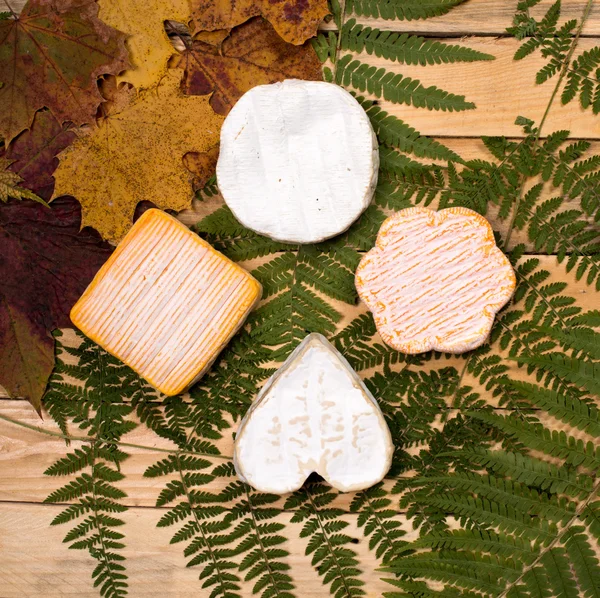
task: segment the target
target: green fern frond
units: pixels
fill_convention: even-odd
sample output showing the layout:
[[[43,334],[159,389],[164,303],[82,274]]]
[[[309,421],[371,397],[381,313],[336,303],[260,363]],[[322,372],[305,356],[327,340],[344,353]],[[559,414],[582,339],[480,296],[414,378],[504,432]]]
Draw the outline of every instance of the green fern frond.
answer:
[[[596,552],[589,542],[589,540],[585,533],[585,528],[577,526],[573,526],[565,533],[565,548],[568,552],[578,581],[581,595],[587,598],[596,598],[600,597],[600,564]]]
[[[127,595],[127,576],[122,553],[124,535],[114,529],[123,525],[124,521],[114,515],[128,510],[121,502],[127,495],[116,485],[125,477],[119,468],[128,455],[118,447],[122,437],[138,425],[129,419],[135,406],[149,424],[168,435],[164,422],[152,405],[157,395],[127,366],[78,333],[80,344],[75,347],[67,347],[57,338],[57,361],[59,365],[49,384],[45,399],[52,406],[50,413],[57,416],[64,433],[68,433],[67,418],[71,418],[72,424],[85,431],[90,440],[58,460],[46,470],[45,474],[55,476],[76,476],[46,497],[46,502],[72,502],[53,519],[52,525],[75,523],[63,540],[73,549],[87,550],[92,558],[98,562],[92,577],[102,596],[117,598]],[[78,359],[76,365],[67,366],[62,360],[65,353]],[[76,383],[66,381],[64,375],[75,379]]]
[[[400,504],[402,506],[423,501],[427,504],[428,497],[439,492],[443,489],[449,492],[470,494],[476,495],[491,502],[509,507],[523,514],[531,516],[541,516],[557,523],[565,523],[572,517],[575,512],[576,507],[575,503],[545,494],[518,482],[500,477],[471,472],[461,472],[453,475],[439,476],[430,476],[427,481],[418,483],[421,488],[415,492],[402,497]]]
[[[594,114],[600,113],[600,81],[598,78],[598,68],[600,65],[600,47],[595,47],[585,51],[573,61],[567,73],[567,80],[561,96],[561,101],[563,105],[568,103],[574,99],[579,93],[580,104],[583,109],[591,107]]]
[[[418,80],[388,71],[384,68],[378,68],[354,59],[352,55],[348,54],[338,59],[336,66],[336,83],[365,92],[394,103],[412,105],[419,108],[426,108],[430,110],[459,111],[474,109],[475,105],[471,102],[467,102],[464,96],[450,93],[433,86],[425,87]]]
[[[336,32],[330,31],[325,34],[321,32],[314,38],[311,39],[311,43],[320,61],[323,63],[329,60],[333,63],[335,63],[337,55],[338,38]]]
[[[357,24],[355,19],[349,19],[344,25],[341,32],[341,49],[359,53],[365,52],[390,60],[410,65],[417,64],[422,66],[447,63],[466,62],[493,60],[495,57],[465,46],[446,44],[436,40],[429,40],[419,36],[376,29]]]
[[[524,382],[507,380],[506,382],[517,390],[534,405],[546,411],[554,417],[573,427],[586,432],[594,436],[600,437],[600,413],[595,405],[590,404],[579,398],[562,394],[558,391],[555,391]]]
[[[546,542],[551,539],[555,530],[554,525],[547,522],[542,522],[538,519],[510,506],[483,498],[467,495],[442,494],[428,498],[420,497],[424,505],[429,505],[440,508],[447,513],[451,513],[462,522],[471,522],[489,528],[494,528],[506,533],[514,534],[518,537],[528,538],[535,541]]]
[[[368,115],[380,142],[404,152],[411,153],[418,157],[430,158],[436,160],[452,161],[458,163],[462,162],[460,156],[439,142],[430,138],[422,136],[419,132],[398,118],[387,113],[371,101],[359,96],[357,99]]]
[[[593,394],[600,395],[600,363],[596,363],[588,361],[584,361],[557,353],[552,353],[547,355],[525,356],[514,358],[521,363],[532,365],[545,371],[549,371],[582,388]]]
[[[389,562],[398,556],[407,544],[402,538],[406,533],[401,526],[401,522],[397,517],[396,511],[392,506],[392,501],[387,497],[387,493],[380,484],[356,494],[351,502],[350,511],[358,513],[357,526],[363,529],[365,537],[369,538],[369,549],[375,552],[377,558],[384,563]]]
[[[466,0],[350,0],[346,5],[346,9],[349,13],[353,13],[360,16],[364,16],[387,19],[411,20],[422,19],[443,15],[447,13],[455,7],[464,2]]]
[[[491,555],[478,555],[472,553],[456,551],[428,552],[399,559],[391,565],[380,570],[390,572],[417,577],[425,576],[432,580],[448,583],[469,590],[480,592],[487,596],[499,596],[503,588],[503,579],[515,579],[518,574],[511,565],[510,561]],[[396,584],[394,579],[384,579],[392,584]]]
[[[460,550],[464,550],[501,556],[507,558],[517,558],[528,564],[534,561],[537,555],[529,540],[519,537],[493,531],[474,529],[462,529],[444,533],[431,533],[420,537],[410,547],[416,549],[423,548]]]
[[[538,330],[548,337],[553,339],[560,343],[563,348],[572,349],[579,354],[583,354],[592,359],[596,360],[600,360],[600,334],[594,330],[589,328],[573,328],[567,331],[546,327],[540,327]]]
[[[300,538],[309,538],[305,553],[312,556],[311,563],[323,577],[323,583],[330,586],[330,594],[338,598],[350,598],[367,595],[363,588],[365,582],[360,579],[361,572],[356,554],[349,546],[354,539],[342,531],[348,527],[348,522],[339,519],[342,511],[329,506],[335,497],[335,493],[329,492],[327,487],[321,485],[305,484],[302,490],[296,492],[287,499],[284,506],[285,509],[295,509],[291,522],[304,524],[300,534]]]
[[[530,448],[544,453],[552,457],[559,457],[567,463],[576,466],[582,466],[595,471],[600,469],[600,448],[596,449],[592,442],[585,443],[581,440],[567,434],[563,431],[549,430],[539,423],[532,423],[512,417],[506,417],[491,413],[485,413],[471,412],[471,416],[476,417],[500,429],[505,433],[513,436]]]
[[[563,467],[559,467],[532,457],[515,453],[496,451],[482,450],[473,448],[467,451],[474,461],[496,473],[509,476],[513,479],[529,486],[553,493],[566,494],[573,497],[585,495],[590,491],[590,477],[578,475]]]

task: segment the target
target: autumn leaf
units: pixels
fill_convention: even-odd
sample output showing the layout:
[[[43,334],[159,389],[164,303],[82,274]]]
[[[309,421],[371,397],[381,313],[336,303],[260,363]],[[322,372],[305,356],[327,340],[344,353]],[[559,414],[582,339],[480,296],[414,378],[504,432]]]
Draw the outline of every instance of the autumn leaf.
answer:
[[[309,41],[301,46],[294,46],[283,41],[268,22],[258,17],[232,30],[231,34],[217,46],[200,39],[195,39],[190,48],[183,52],[177,64],[185,73],[183,84],[184,91],[189,94],[199,95],[212,94],[210,101],[212,107],[217,113],[226,115],[243,93],[255,86],[284,80],[290,78],[317,80],[322,78],[321,64]]]
[[[76,138],[76,134],[67,124],[63,124],[48,110],[37,112],[31,128],[24,131],[11,142],[5,154],[6,158],[11,162],[9,169],[21,177],[22,181],[21,186],[26,188],[48,201],[52,195],[54,187],[54,179],[52,175],[58,164],[57,154],[64,149]]]
[[[326,0],[191,0],[192,14],[195,31],[228,29],[245,22],[253,17],[261,15],[271,23],[279,35],[287,42],[298,45],[303,43],[308,39],[316,34],[318,25],[329,12]]]
[[[70,121],[78,125],[92,121],[102,98],[98,90],[96,80],[102,74],[118,73],[128,66],[125,35],[107,26],[97,18],[98,5],[90,0],[30,0],[19,17],[0,21],[0,135],[7,143],[23,130],[30,127],[36,110],[47,106],[59,121]]]
[[[157,84],[166,72],[168,60],[175,51],[164,28],[165,19],[186,22],[190,21],[190,9],[188,0],[98,0],[100,11],[99,16],[104,22],[128,35],[126,44],[130,54],[131,67],[119,76],[119,81],[129,82],[139,89],[152,87]]]
[[[183,156],[183,160],[184,166],[193,174],[193,180],[192,182],[194,190],[202,189],[211,176],[215,173],[216,166],[219,154],[219,145],[218,144],[204,152],[189,152]]]
[[[73,198],[63,198],[53,202],[50,208],[28,201],[10,201],[0,208],[0,281],[0,347],[0,383],[13,397],[26,397],[39,412],[43,393],[54,364],[54,342],[50,332],[56,328],[70,326],[69,311],[113,249],[101,240],[97,233],[89,229],[80,230],[80,206]]]
[[[0,201],[6,203],[10,198],[17,199],[30,199],[46,205],[44,201],[33,192],[21,186],[22,180],[21,176],[10,169],[11,165],[11,161],[5,158],[0,158]]]
[[[56,182],[54,196],[72,195],[82,203],[82,225],[94,227],[106,239],[116,244],[130,228],[137,203],[143,200],[151,201],[160,208],[180,211],[190,207],[192,198],[191,177],[181,158],[189,151],[206,151],[218,141],[222,118],[213,112],[207,98],[182,95],[180,88],[182,72],[178,70],[169,70],[158,87],[136,94],[122,85],[107,105],[106,116],[99,120],[98,126],[83,134],[59,156],[60,163],[55,173]]]

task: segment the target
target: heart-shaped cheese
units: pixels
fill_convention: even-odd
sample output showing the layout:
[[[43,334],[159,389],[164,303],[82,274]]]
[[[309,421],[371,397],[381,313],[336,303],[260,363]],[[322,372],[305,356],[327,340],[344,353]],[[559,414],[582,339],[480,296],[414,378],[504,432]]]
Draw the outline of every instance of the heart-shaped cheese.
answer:
[[[238,476],[259,491],[282,494],[299,489],[310,474],[316,472],[334,487],[342,491],[353,491],[367,488],[382,480],[390,467],[393,447],[390,433],[381,411],[375,399],[344,357],[321,334],[310,334],[266,384],[244,418],[237,433],[234,452],[234,462]]]

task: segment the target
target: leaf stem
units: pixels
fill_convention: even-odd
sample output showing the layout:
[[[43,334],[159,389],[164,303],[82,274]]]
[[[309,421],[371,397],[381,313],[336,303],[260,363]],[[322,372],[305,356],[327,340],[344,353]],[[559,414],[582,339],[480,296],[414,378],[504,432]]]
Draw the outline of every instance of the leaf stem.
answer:
[[[309,487],[306,488],[306,493],[311,504],[313,512],[317,520],[323,536],[328,548],[329,553],[331,554],[334,561],[344,588],[346,592],[345,596],[351,597],[352,595],[348,586],[346,580],[343,570],[338,560],[337,554],[336,554],[330,541],[329,536],[323,524],[317,508],[315,504]]]
[[[84,436],[67,435],[60,432],[56,432],[44,429],[38,426],[19,421],[4,415],[0,414],[0,419],[12,424],[18,426],[46,435],[71,441],[77,441],[89,443],[100,441],[106,444],[133,448],[137,448],[155,452],[162,452],[172,454],[185,454],[231,460],[232,456],[208,453],[201,453],[194,451],[180,451],[176,449],[169,449],[120,441]]]
[[[269,577],[271,581],[271,587],[277,592],[276,595],[281,596],[280,591],[273,572],[270,561],[265,548],[254,512],[254,511],[248,484],[244,483],[245,492],[246,494],[253,527],[255,531],[257,543],[263,559],[267,568]],[[276,594],[268,594],[273,596]]]
[[[96,442],[94,441],[92,449],[92,459],[91,464],[92,474],[92,489],[94,517],[94,522],[98,533],[99,541],[100,539],[102,561],[103,561],[110,579],[113,591],[115,591],[115,595],[119,595],[116,591],[116,581],[113,576],[114,572],[111,564],[107,556],[107,550],[105,545],[104,530],[103,526],[100,524],[100,520],[97,503],[98,499],[96,492],[96,475],[95,471],[96,455]]]
[[[10,13],[11,13],[15,20],[18,19],[18,16],[11,6],[8,2],[8,0],[4,0],[4,2]]]
[[[180,454],[177,453],[176,458],[180,479],[197,528],[202,536],[210,557],[214,563],[223,596],[229,595],[228,590],[224,582],[223,574],[219,565],[219,560],[214,553],[204,530],[196,512],[195,507],[191,499],[188,486],[185,481],[180,461]]]

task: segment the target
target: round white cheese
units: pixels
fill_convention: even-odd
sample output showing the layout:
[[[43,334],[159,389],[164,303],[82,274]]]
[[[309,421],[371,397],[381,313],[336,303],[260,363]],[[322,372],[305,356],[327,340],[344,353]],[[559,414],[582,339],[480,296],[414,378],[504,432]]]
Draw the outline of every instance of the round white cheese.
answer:
[[[295,243],[319,242],[344,232],[370,204],[376,186],[379,161],[377,140],[367,115],[358,102],[345,90],[333,83],[293,80],[255,87],[242,96],[226,118],[221,131],[220,153],[217,166],[217,182],[225,201],[236,217],[244,226],[279,241]]]

